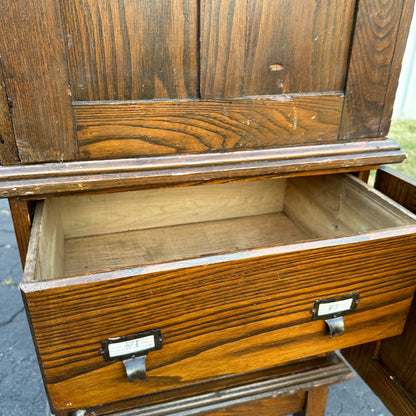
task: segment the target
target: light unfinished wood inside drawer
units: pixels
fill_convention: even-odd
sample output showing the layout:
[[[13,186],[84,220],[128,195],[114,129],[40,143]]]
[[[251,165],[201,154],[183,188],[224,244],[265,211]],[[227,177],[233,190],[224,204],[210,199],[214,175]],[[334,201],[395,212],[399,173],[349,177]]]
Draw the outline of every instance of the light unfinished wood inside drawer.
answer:
[[[416,223],[414,216],[379,193],[353,177],[345,175],[284,179],[273,179],[245,182],[163,189],[52,199],[46,200],[37,211],[34,227],[35,238],[39,238],[39,247],[34,259],[36,265],[33,280],[42,280],[197,257],[294,243],[312,239],[337,237],[408,225]]]

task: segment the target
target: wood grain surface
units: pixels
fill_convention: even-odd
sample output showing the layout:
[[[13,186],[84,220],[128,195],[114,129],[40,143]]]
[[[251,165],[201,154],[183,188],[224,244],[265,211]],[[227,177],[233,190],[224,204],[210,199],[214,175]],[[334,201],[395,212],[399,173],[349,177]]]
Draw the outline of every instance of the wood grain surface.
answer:
[[[0,66],[0,165],[7,165],[19,163],[19,157],[14,134],[9,105],[13,105],[9,101],[6,92],[1,65]]]
[[[415,374],[416,364],[416,301],[414,301],[411,308],[404,332],[400,337],[393,338],[385,342],[381,343],[377,357],[380,361],[389,371],[395,375],[397,382],[404,386],[408,392],[407,397],[412,396],[413,409],[416,409],[416,378]],[[411,211],[416,213],[416,180],[398,171],[386,166],[378,171],[375,186],[391,198],[404,206]],[[402,359],[406,356],[406,360]]]
[[[325,386],[327,387],[322,387],[311,390],[308,394],[305,409],[305,416],[324,416],[326,408],[327,399],[329,391],[329,386]]]
[[[402,329],[415,286],[415,227],[391,231],[383,231],[339,239],[313,242],[172,263],[110,273],[38,283],[23,283],[22,288],[41,359],[50,396],[55,408],[62,410],[102,403],[103,397],[111,401],[188,385],[219,377],[225,377],[272,366],[303,357],[398,334]],[[138,384],[127,382],[122,363],[105,363],[99,353],[101,340],[146,330],[159,327],[165,337],[163,349],[149,354],[147,360],[148,378]],[[360,304],[356,313],[345,317],[346,333],[341,337],[329,339],[323,321],[311,321],[310,310],[315,300],[354,292],[360,292]],[[34,272],[26,269],[26,277]]]
[[[265,415],[269,414],[275,416],[282,416],[295,413],[301,409],[303,409],[307,394],[303,393],[296,394],[279,398],[272,398],[254,401],[249,403],[243,403],[231,405],[219,410],[213,409],[203,413],[200,415],[209,416],[251,416],[254,414],[261,415]]]
[[[340,140],[364,137],[375,137],[386,133],[390,122],[393,98],[394,98],[393,90],[397,80],[400,57],[403,50],[403,43],[408,29],[407,14],[411,13],[411,4],[406,0],[359,0],[357,14],[345,95],[345,101],[340,133]],[[402,21],[404,27],[399,27]]]
[[[383,365],[380,361],[374,360],[370,368],[366,379],[374,393],[379,397],[390,411],[393,412],[394,416],[413,416],[416,412],[416,400],[415,396],[411,394],[409,390],[406,390],[400,382],[396,378],[395,373],[390,371],[388,367]],[[410,358],[407,355],[406,358]]]
[[[174,0],[167,2],[151,0],[136,1],[132,0],[111,1],[105,0],[77,0],[63,3],[63,14],[65,22],[71,79],[71,88],[75,100],[93,101],[102,100],[135,100],[159,98],[196,98],[198,86],[197,49],[198,21],[198,2],[186,0]]]
[[[147,264],[170,260],[177,260],[224,252],[230,252],[290,243],[307,240],[308,236],[303,232],[283,214],[275,213],[223,220],[211,221],[195,224],[180,225],[141,230],[122,232],[97,236],[75,238],[66,240],[64,250],[65,254],[64,271],[54,276],[72,276],[92,272],[110,270],[119,267],[129,267],[141,264]]]
[[[384,137],[388,129],[401,60],[414,0],[381,0],[298,2],[287,0],[203,0],[196,2],[176,0],[170,2],[142,0],[77,0],[60,4],[51,0],[18,0],[12,4],[2,1],[0,54],[6,90],[12,106],[11,115],[16,144],[12,140],[10,124],[7,128],[3,159],[25,163],[53,162],[79,160],[145,157],[151,155],[186,154],[246,150],[309,144],[335,143],[337,136],[341,141]],[[276,94],[295,105],[258,107],[249,97],[261,95],[263,104]],[[340,92],[339,102],[321,102],[320,93]],[[316,101],[311,97],[300,103],[286,94],[317,94]],[[241,97],[240,108],[220,101]],[[98,108],[109,104],[113,119]],[[85,106],[83,115],[78,118],[81,101]],[[148,103],[144,100],[179,100]],[[199,103],[186,103],[187,99],[203,101]],[[78,123],[74,125],[74,109]]]
[[[415,348],[416,342],[416,302],[414,298],[412,303],[403,333],[399,336],[376,343],[366,344],[342,351],[360,375],[381,399],[393,414],[400,416],[412,416],[416,411],[416,359],[416,352]],[[387,166],[383,166],[377,173],[375,187],[385,194],[411,211],[416,213],[416,184],[415,180],[402,173]]]
[[[381,118],[379,130],[379,134],[383,136],[387,135],[389,131],[393,110],[395,94],[398,86],[400,73],[402,65],[402,61],[407,41],[409,31],[414,11],[414,0],[404,0],[402,3],[402,10],[394,52],[391,64],[391,70],[386,90],[385,101]],[[395,6],[397,6],[397,2],[395,2]]]
[[[340,91],[344,88],[354,12],[354,1],[345,0],[313,2],[296,2],[288,0],[250,0],[246,2],[233,0],[219,0],[211,1],[201,0],[201,41],[200,45],[201,81],[201,98],[208,99],[287,93],[330,91]],[[300,21],[303,29],[298,30]]]
[[[409,176],[389,166],[382,166],[377,172],[375,184],[375,188],[410,211],[416,214],[416,179]]]
[[[286,244],[318,238],[328,238],[416,224],[416,218],[355,178],[342,175],[328,175],[323,177],[295,178],[287,180],[266,180],[216,185],[140,191],[136,192],[51,200],[45,202],[45,211],[39,244],[53,245],[48,250],[41,249],[36,279],[46,279],[183,259]],[[54,267],[42,267],[43,263],[50,264]],[[52,256],[54,246],[56,255]]]
[[[74,160],[77,153],[77,144],[75,136],[71,100],[71,91],[68,78],[64,42],[64,33],[61,23],[61,14],[60,3],[53,0],[19,0],[11,2],[0,0],[0,51],[7,92],[12,104],[12,118],[16,140],[21,162],[30,162]]]
[[[65,239],[116,233],[125,231],[153,229],[157,227],[163,227],[213,221],[281,212],[283,208],[285,185],[285,179],[275,180],[265,179],[258,181],[251,181],[217,184],[206,186],[178,187],[159,189],[148,189],[137,192],[108,193],[104,194],[52,199],[47,201],[53,211],[60,212],[60,220],[64,228]]]
[[[181,185],[187,185],[235,180],[255,179],[266,176],[279,177],[286,177],[304,175],[312,175],[373,169],[377,168],[380,163],[396,163],[404,160],[405,154],[394,140],[372,140],[338,144],[314,146],[302,146],[290,148],[208,154],[117,160],[92,161],[12,167],[0,167],[0,196],[5,197],[21,196],[34,199],[44,196],[123,190]]]
[[[253,414],[247,412],[261,409],[263,415],[283,416],[290,412],[296,412],[305,408],[306,397],[311,391],[340,382],[350,380],[353,376],[352,372],[343,359],[335,353],[317,356],[310,359],[298,361],[266,370],[210,382],[188,388],[177,389],[153,395],[110,404],[88,409],[85,416],[111,415],[116,416],[162,416],[180,411],[184,416],[195,414],[195,410],[202,414],[220,416],[240,414]]]
[[[319,95],[256,97],[232,100],[210,101],[167,101],[136,103],[95,103],[74,105],[81,158],[88,159],[138,157],[157,155],[202,153],[262,149],[317,143],[336,143],[343,99],[341,94],[323,94]]]
[[[24,268],[27,254],[29,241],[31,233],[32,218],[34,213],[34,204],[35,203],[17,199],[19,198],[10,198],[9,201],[10,211],[11,211],[16,239],[19,248],[19,252],[21,260],[22,265]]]

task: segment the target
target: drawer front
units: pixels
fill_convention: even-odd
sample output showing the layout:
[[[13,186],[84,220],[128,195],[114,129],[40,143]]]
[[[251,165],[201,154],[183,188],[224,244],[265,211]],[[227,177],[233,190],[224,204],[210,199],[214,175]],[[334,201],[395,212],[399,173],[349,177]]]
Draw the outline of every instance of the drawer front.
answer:
[[[24,283],[22,289],[52,405],[55,411],[87,407],[167,390],[270,367],[293,360],[399,334],[404,324],[415,286],[415,260],[416,248],[415,227],[401,228],[394,231],[380,231],[359,236],[301,243],[284,246],[174,262],[157,265],[39,283]],[[122,361],[105,361],[100,352],[102,340],[160,328],[164,338],[163,347],[148,354],[146,362],[147,376],[144,380],[129,383]],[[316,300],[352,294],[359,293],[359,304],[354,312],[345,316],[345,335],[329,338],[324,320],[312,320],[311,310]]]

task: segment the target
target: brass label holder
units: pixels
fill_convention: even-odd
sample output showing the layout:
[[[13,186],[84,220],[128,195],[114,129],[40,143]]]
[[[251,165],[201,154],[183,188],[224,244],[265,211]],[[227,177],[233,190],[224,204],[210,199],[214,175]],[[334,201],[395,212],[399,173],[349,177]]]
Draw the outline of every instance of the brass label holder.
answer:
[[[311,311],[312,315],[312,320],[324,320],[327,326],[331,338],[343,335],[345,331],[344,320],[343,316],[352,312],[355,311],[359,302],[359,294],[357,293],[326,299],[322,299],[315,301],[314,305]]]
[[[138,333],[115,338],[110,338],[102,342],[100,352],[103,356],[105,361],[122,361],[124,365],[129,382],[146,379],[146,358],[148,353],[162,348],[163,338],[160,329],[155,329],[146,332]]]

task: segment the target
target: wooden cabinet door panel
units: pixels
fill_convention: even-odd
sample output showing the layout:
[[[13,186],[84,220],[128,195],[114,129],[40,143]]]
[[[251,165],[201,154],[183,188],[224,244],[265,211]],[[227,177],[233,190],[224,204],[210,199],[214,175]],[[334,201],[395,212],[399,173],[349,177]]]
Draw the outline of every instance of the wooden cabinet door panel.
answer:
[[[174,0],[169,2],[150,0],[124,0],[120,1],[98,0],[78,0],[63,3],[63,7],[71,78],[71,88],[74,99],[79,101],[165,99],[197,98],[198,81],[197,58],[197,49],[198,17],[197,2],[193,0]]]
[[[355,2],[342,0],[333,1],[305,2],[286,0],[250,0],[246,2],[231,0],[203,0],[201,4],[201,97],[214,99],[244,96],[309,92],[342,91],[344,88],[353,23]]]

